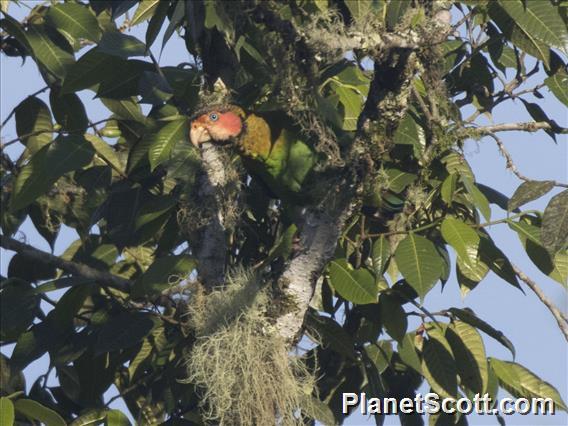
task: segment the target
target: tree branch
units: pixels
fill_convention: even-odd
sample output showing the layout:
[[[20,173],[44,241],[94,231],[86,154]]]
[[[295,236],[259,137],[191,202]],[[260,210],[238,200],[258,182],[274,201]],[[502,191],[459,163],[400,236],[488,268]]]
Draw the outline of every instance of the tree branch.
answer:
[[[550,311],[556,320],[562,333],[568,342],[568,318],[549,300],[540,287],[521,270],[516,266],[512,265],[514,271],[517,276],[524,282],[528,285],[541,301]]]
[[[490,133],[486,135],[490,137],[495,141],[501,154],[505,157],[506,163],[506,168],[510,170],[521,180],[527,182],[532,180],[520,172],[514,163],[511,155],[506,148],[502,140],[493,133]],[[552,181],[555,186],[564,187],[568,187],[568,185],[557,181]]]
[[[14,251],[44,264],[54,266],[70,274],[84,278],[93,280],[106,285],[123,291],[128,292],[132,284],[129,280],[123,278],[91,267],[86,265],[66,260],[51,254],[37,249],[31,246],[4,235],[0,235],[0,246],[7,250]]]
[[[535,132],[541,130],[558,130],[559,128],[555,127],[550,124],[546,122],[527,122],[523,123],[507,123],[480,127],[468,128],[478,133],[484,135],[488,135],[497,132],[514,131]],[[568,133],[568,129],[560,127],[561,133]]]
[[[204,143],[201,150],[202,165],[204,169],[199,188],[198,199],[199,205],[209,207],[213,213],[208,224],[199,231],[200,235],[194,248],[195,254],[198,261],[198,270],[200,279],[205,286],[209,288],[224,284],[227,245],[225,232],[227,223],[226,210],[222,207],[228,203],[223,198],[223,190],[229,182],[226,159],[222,154],[221,150],[210,143]]]

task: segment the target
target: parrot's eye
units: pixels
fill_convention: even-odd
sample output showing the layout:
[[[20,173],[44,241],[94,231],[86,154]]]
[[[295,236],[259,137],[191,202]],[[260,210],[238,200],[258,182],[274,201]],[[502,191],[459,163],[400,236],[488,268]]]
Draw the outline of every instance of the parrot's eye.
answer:
[[[219,117],[217,113],[211,113],[209,116],[210,120],[215,121],[217,121]]]

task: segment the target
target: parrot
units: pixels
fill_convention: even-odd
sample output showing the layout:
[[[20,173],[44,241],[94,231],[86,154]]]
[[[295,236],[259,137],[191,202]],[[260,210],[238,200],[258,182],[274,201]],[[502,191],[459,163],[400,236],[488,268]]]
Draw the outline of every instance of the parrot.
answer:
[[[307,196],[304,185],[317,160],[317,154],[308,144],[299,138],[299,132],[291,127],[284,127],[281,119],[275,124],[271,125],[262,117],[253,113],[248,113],[243,109],[234,105],[215,105],[199,112],[192,117],[190,125],[190,142],[199,149],[201,144],[208,142],[216,144],[233,144],[240,154],[244,165],[251,174],[259,177],[268,189],[278,198],[282,200],[293,200],[298,201]]]

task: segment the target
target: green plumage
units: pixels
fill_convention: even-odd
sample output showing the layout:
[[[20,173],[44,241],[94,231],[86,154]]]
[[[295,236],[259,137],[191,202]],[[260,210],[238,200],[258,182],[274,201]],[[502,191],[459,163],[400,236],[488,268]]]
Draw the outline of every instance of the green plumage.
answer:
[[[295,198],[303,193],[303,186],[315,163],[316,155],[312,149],[300,139],[296,133],[285,128],[275,129],[270,127],[266,120],[256,115],[252,114],[246,118],[244,131],[237,143],[242,153],[245,164],[251,171],[259,176],[275,195],[282,199]]]

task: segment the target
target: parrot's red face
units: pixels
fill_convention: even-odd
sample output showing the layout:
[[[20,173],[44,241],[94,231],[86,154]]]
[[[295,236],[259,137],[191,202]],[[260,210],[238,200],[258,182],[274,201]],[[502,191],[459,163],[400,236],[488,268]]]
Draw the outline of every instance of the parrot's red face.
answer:
[[[227,111],[213,111],[200,115],[191,122],[190,135],[191,143],[197,147],[201,144],[209,141],[218,142],[225,142],[238,136],[241,132],[243,128],[242,118],[234,111],[229,110]]]

